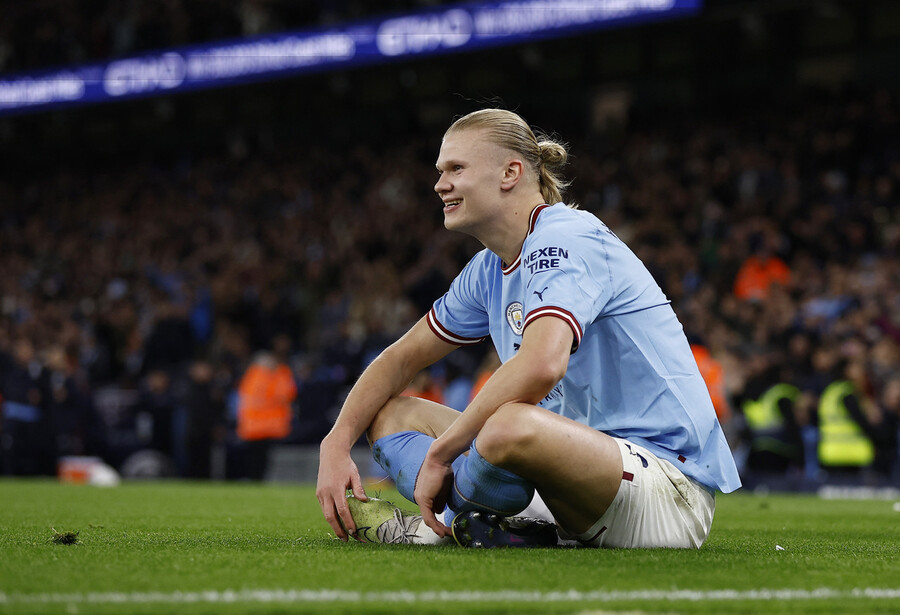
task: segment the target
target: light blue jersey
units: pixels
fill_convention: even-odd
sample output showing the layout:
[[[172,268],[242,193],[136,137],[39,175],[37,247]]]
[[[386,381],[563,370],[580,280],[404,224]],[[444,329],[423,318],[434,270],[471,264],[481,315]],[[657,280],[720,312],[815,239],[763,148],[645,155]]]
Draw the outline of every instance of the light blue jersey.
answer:
[[[475,255],[429,312],[426,320],[437,335],[448,342],[461,345],[477,343],[490,336],[503,363],[512,357],[520,346],[524,329],[537,318],[549,315],[566,321],[573,330],[574,343],[566,375],[540,404],[544,408],[614,436],[637,443],[679,467],[684,474],[709,487],[730,493],[741,485],[734,461],[681,325],[668,300],[640,260],[595,215],[559,204],[538,206],[531,214],[529,231],[517,261],[507,265],[487,249]]]

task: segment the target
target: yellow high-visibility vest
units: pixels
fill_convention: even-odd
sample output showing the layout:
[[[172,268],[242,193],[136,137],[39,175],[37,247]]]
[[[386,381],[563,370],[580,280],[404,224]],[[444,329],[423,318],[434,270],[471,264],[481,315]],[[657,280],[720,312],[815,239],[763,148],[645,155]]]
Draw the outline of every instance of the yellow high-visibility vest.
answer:
[[[820,463],[824,466],[857,466],[862,467],[870,465],[874,459],[874,445],[861,428],[851,417],[844,404],[844,398],[855,391],[853,384],[848,381],[836,381],[828,386],[821,395],[818,408],[819,414],[819,435],[818,454]]]
[[[784,456],[792,456],[795,452],[794,447],[784,440],[784,418],[779,407],[779,400],[786,398],[793,402],[799,394],[799,388],[785,383],[780,383],[771,387],[757,400],[748,400],[741,405],[749,428],[753,434],[752,449],[759,451],[768,451]]]
[[[779,400],[786,398],[793,402],[799,394],[799,388],[785,383],[779,383],[768,389],[758,400],[745,402],[742,406],[748,426],[755,432],[770,431],[783,426],[784,420],[779,408]]]

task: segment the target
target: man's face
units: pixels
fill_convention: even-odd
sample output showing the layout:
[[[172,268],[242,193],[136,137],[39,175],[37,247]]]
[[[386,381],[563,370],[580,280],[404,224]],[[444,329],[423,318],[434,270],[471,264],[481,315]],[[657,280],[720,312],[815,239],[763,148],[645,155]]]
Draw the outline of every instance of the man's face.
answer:
[[[434,188],[444,203],[445,228],[477,235],[477,228],[493,218],[499,210],[502,191],[501,186],[510,153],[494,143],[489,139],[484,129],[464,129],[445,136],[436,165],[441,176]]]

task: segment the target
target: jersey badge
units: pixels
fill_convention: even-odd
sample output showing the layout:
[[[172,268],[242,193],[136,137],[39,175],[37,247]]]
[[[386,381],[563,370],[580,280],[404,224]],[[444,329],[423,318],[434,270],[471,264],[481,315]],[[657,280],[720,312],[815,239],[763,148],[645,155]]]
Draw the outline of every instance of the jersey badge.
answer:
[[[523,304],[517,301],[510,303],[507,307],[506,312],[507,320],[513,332],[517,335],[522,335],[524,321]]]

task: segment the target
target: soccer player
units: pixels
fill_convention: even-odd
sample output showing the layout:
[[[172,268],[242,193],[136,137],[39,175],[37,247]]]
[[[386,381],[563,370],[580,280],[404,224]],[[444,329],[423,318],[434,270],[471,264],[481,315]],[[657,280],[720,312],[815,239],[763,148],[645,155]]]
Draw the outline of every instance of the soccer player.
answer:
[[[487,248],[474,256],[427,315],[369,365],[349,394],[334,427],[321,444],[317,496],[325,516],[337,536],[377,542],[436,543],[453,539],[465,546],[544,546],[563,539],[588,546],[699,548],[710,533],[717,489],[727,493],[741,486],[737,470],[691,350],[669,301],[639,259],[594,215],[563,204],[560,170],[567,158],[565,146],[546,137],[538,138],[520,115],[504,110],[484,109],[457,119],[445,133],[436,165],[439,177],[434,188],[442,202],[446,229],[471,234]],[[502,363],[462,414],[430,401],[399,396],[415,374],[459,347],[480,342],[490,335]],[[365,494],[349,449],[365,431],[376,459],[396,483],[401,494],[420,505],[421,515],[412,515]]]

